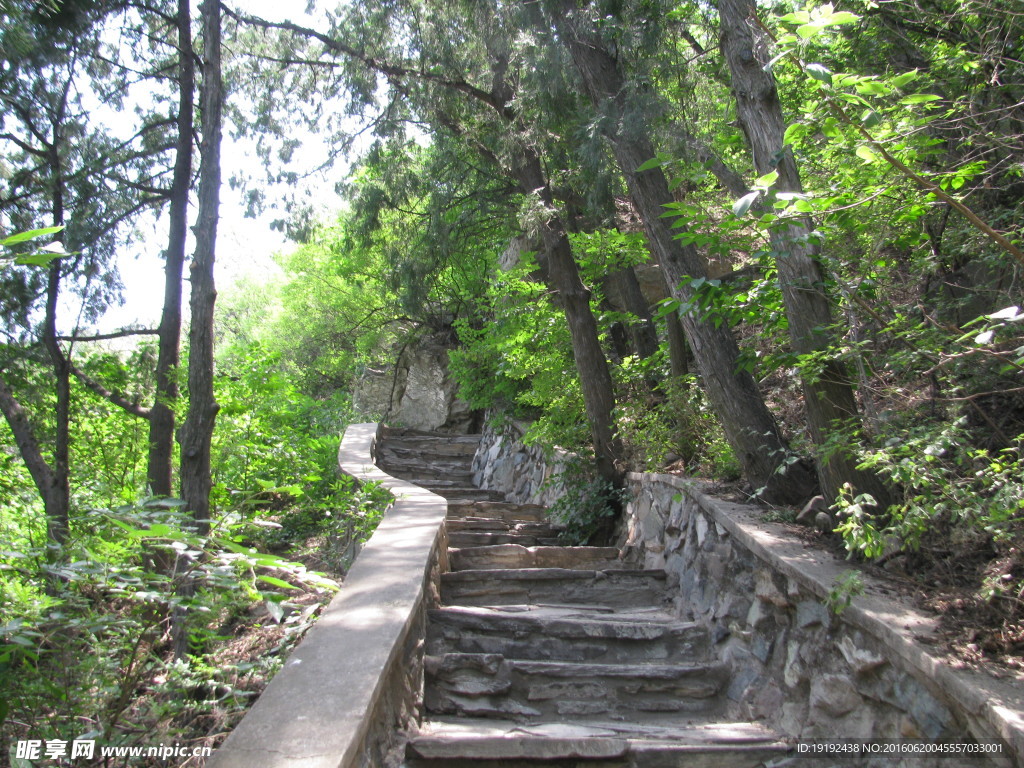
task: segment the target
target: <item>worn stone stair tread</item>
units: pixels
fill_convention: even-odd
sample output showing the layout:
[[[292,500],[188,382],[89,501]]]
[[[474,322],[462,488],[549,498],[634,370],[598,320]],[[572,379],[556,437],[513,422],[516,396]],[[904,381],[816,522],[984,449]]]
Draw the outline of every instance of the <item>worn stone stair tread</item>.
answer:
[[[544,534],[549,534],[556,530],[553,526],[546,522],[484,518],[457,518],[446,521],[446,527],[449,532],[466,530],[481,532],[487,531]]]
[[[482,531],[465,530],[449,532],[449,546],[455,548],[467,548],[500,544],[519,544],[525,546],[557,546],[559,542],[557,536],[551,535],[546,536],[529,533],[506,532],[500,531]]]
[[[440,654],[448,652],[495,653],[514,659],[609,663],[694,662],[707,660],[711,643],[707,629],[701,625],[675,620],[666,615],[648,617],[628,615],[597,605],[594,610],[582,611],[577,607],[529,606],[534,610],[501,611],[497,608],[450,607],[431,610],[425,647],[429,654]]]
[[[450,502],[455,501],[492,500],[499,500],[503,497],[498,492],[471,487],[432,487],[428,484],[423,484],[422,487],[432,491],[445,498]]]
[[[579,570],[620,570],[628,567],[619,558],[619,550],[613,547],[527,546],[517,543],[501,543],[463,548],[451,548],[449,553],[451,571],[470,570],[481,570],[489,568],[544,568],[555,567]]]
[[[426,690],[425,707],[430,714],[457,714],[470,717],[525,718],[539,720],[556,717],[569,721],[585,718],[601,717],[630,721],[672,722],[684,714],[698,712],[706,714],[721,711],[728,667],[720,663],[607,663],[510,659],[495,653],[446,653],[436,656],[425,655]]]
[[[385,460],[378,461],[378,465],[388,473],[396,476],[400,474],[408,478],[417,477],[425,481],[436,482],[451,482],[457,479],[461,483],[468,487],[476,487],[473,482],[471,473],[464,462],[439,464],[435,463],[423,464],[400,461],[400,462]]]
[[[412,473],[390,470],[390,474],[413,484],[434,489],[447,489],[478,492],[482,490],[473,486],[468,478],[460,477],[458,473],[453,473],[442,477],[430,476],[419,473]]]
[[[449,504],[448,517],[490,518],[509,519],[511,515],[518,520],[538,522],[548,522],[548,512],[543,506],[528,504],[521,504],[505,501],[471,501],[469,502],[454,502]]]
[[[549,620],[596,622],[604,624],[613,624],[629,622],[658,626],[681,626],[692,627],[701,626],[694,622],[684,622],[660,607],[646,606],[625,609],[601,605],[545,603],[536,604],[481,606],[466,606],[456,605],[433,609],[428,612],[432,618],[443,618],[447,616],[463,616],[472,619],[503,621],[507,617],[539,623]],[[553,624],[547,624],[553,630]]]
[[[487,605],[533,603],[562,603],[603,604],[621,608],[639,605],[661,605],[664,601],[664,571],[619,569],[601,570],[558,568],[517,568],[513,569],[476,569],[447,572],[441,575],[441,604]]]
[[[663,580],[667,577],[663,569],[616,569],[608,570],[598,569],[584,570],[560,568],[530,568],[502,569],[480,569],[442,573],[442,580],[452,582],[473,582],[482,578],[511,581],[524,580],[580,580],[619,577],[627,578],[633,577]]]
[[[679,664],[649,663],[626,664],[620,663],[608,664],[555,661],[527,660],[506,659],[515,669],[524,673],[554,678],[565,678],[582,676],[595,677],[661,680],[670,680],[698,675],[714,678],[719,677],[724,678],[728,673],[728,666],[720,663],[683,663]],[[477,654],[447,654],[440,659],[443,665],[449,656],[459,657],[472,656]],[[458,663],[458,659],[452,659],[453,663]]]
[[[643,640],[659,637],[668,632],[707,632],[699,623],[681,621],[668,613],[657,609],[629,611],[601,605],[529,605],[507,606],[467,606],[455,605],[428,610],[429,621],[466,628],[491,630],[511,636],[515,633],[544,631],[545,636],[580,638],[623,638]]]
[[[684,725],[666,726],[600,721],[523,723],[494,719],[485,720],[433,718],[422,723],[418,732],[410,738],[407,751],[411,756],[436,760],[559,760],[577,758],[610,759],[623,757],[630,753],[647,754],[658,751],[691,753],[710,752],[713,758],[723,758],[723,752],[764,751],[783,753],[791,748],[775,734],[756,723],[694,722]],[[734,766],[742,763],[731,761],[716,764]]]

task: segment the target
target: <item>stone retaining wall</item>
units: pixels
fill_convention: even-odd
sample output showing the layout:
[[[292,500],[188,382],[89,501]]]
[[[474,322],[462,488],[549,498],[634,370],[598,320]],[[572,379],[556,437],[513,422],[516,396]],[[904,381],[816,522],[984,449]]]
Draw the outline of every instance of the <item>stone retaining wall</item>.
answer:
[[[363,424],[348,427],[339,452],[340,468],[361,482],[379,481],[397,498],[351,567],[339,592],[247,714],[206,765],[215,768],[398,768],[404,757],[404,736],[418,717],[422,695],[423,641],[427,608],[438,606],[440,572],[447,569],[443,525],[448,507],[445,498],[388,475],[373,465],[373,452],[379,425]]]
[[[803,742],[826,739],[919,739],[929,742],[998,741],[1003,757],[897,758],[887,755],[842,765],[895,766],[1024,766],[1024,678],[1008,674],[1002,677],[958,668],[937,657],[936,619],[907,607],[885,583],[861,575],[862,593],[846,595],[839,586],[855,569],[827,553],[806,545],[783,524],[764,522],[760,509],[713,499],[693,483],[671,475],[632,474],[627,477],[631,496],[619,541],[623,559],[637,567],[665,568],[677,614],[709,625],[719,655],[734,671],[729,693],[735,717],[762,721]],[[516,445],[515,434],[492,435],[477,455],[476,471],[497,488],[527,495],[535,492],[537,480],[553,474],[538,450]]]
[[[483,431],[481,442],[473,461],[473,483],[481,488],[505,493],[508,499],[516,503],[549,506],[564,494],[564,486],[557,479],[571,455],[566,451],[557,451],[554,459],[548,460],[542,448],[524,444],[522,439],[526,429],[524,425],[514,422],[496,430],[488,421]]]

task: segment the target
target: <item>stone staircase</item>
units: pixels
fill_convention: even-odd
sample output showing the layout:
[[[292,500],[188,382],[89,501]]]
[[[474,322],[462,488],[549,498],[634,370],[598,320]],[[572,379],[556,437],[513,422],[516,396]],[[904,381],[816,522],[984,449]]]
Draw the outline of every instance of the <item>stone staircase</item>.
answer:
[[[390,474],[426,487],[448,499],[449,572],[441,576],[441,607],[428,612],[423,723],[407,744],[405,768],[523,768],[542,765],[563,768],[675,768],[713,766],[752,768],[785,756],[788,746],[757,724],[730,721],[727,695],[729,669],[712,658],[706,629],[674,618],[663,606],[665,573],[624,569],[614,548],[561,546],[541,507],[505,503],[494,493],[472,487],[470,467],[477,437],[454,437],[390,430],[378,452],[378,465]]]

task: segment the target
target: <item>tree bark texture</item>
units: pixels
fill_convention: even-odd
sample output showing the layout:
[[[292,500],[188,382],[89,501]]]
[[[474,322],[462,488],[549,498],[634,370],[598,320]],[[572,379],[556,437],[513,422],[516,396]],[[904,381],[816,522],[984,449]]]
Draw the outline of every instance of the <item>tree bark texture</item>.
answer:
[[[838,422],[860,421],[852,380],[843,363],[827,353],[832,343],[833,320],[819,260],[819,250],[812,237],[813,225],[806,216],[771,228],[770,237],[788,321],[791,346],[798,355],[825,352],[822,370],[801,374],[810,437],[819,450],[818,477],[827,500],[835,499],[844,483],[849,483],[856,493],[870,493],[882,507],[888,505],[889,491],[874,473],[858,469],[855,455],[843,449],[825,450],[828,437]],[[721,48],[730,68],[739,121],[750,146],[757,174],[779,172],[774,188],[782,192],[802,192],[802,186],[793,153],[783,142],[786,126],[773,74],[764,67],[770,59],[766,38],[756,25],[756,8],[751,0],[719,0]]]
[[[220,152],[222,129],[222,101],[220,6],[215,0],[206,0],[202,7],[204,34],[201,161],[199,189],[199,213],[195,229],[196,247],[191,267],[191,320],[188,380],[189,408],[181,435],[181,479],[182,497],[195,519],[200,533],[209,531],[211,477],[210,466],[211,440],[218,407],[213,390],[214,356],[213,318],[216,297],[214,270],[221,179]]]
[[[632,322],[628,323],[627,328],[634,353],[641,359],[649,358],[658,351],[658,341],[649,306],[643,294],[633,266],[615,272],[608,276],[607,281],[623,302],[624,309],[637,318]]]
[[[45,487],[37,486],[43,498],[49,541],[60,546],[66,543],[70,530],[70,492],[69,475],[71,375],[69,360],[60,345],[57,330],[57,317],[62,265],[62,259],[55,259],[49,265],[42,335],[42,343],[50,359],[53,373],[56,399],[55,410],[55,430],[50,472],[45,477]],[[52,226],[62,226],[64,222],[64,180],[61,143],[69,86],[65,86],[61,100],[51,116],[52,135],[48,161],[52,182]],[[33,441],[38,442],[38,437],[29,430]]]
[[[615,434],[613,412],[615,405],[612,379],[600,340],[597,324],[590,307],[590,293],[581,279],[563,223],[556,213],[544,225],[541,235],[551,286],[560,296],[570,332],[574,358],[580,379],[586,412],[594,448],[597,468],[602,477],[617,485],[621,482],[622,471],[616,467],[616,460],[623,454]],[[532,149],[523,147],[517,165],[510,170],[524,194],[538,194],[548,210],[554,210],[554,202],[538,156]]]
[[[607,114],[605,133],[628,186],[630,196],[641,217],[651,250],[659,263],[674,298],[686,303],[692,296],[692,290],[679,284],[684,277],[705,277],[707,269],[692,245],[681,245],[662,213],[673,199],[660,167],[640,172],[636,169],[656,155],[651,140],[640,128],[625,126],[627,88],[618,63],[595,35],[577,26],[571,0],[560,3],[556,24],[580,74],[587,94],[596,107]],[[789,450],[751,375],[737,369],[738,347],[730,329],[687,313],[681,319],[708,396],[751,486],[762,489],[763,499],[775,503],[799,503],[815,492],[816,484],[813,474],[802,460],[786,465]]]
[[[190,0],[178,0],[177,27],[179,94],[176,151],[169,210],[169,235],[164,268],[164,301],[158,333],[158,356],[155,374],[156,393],[154,403],[149,415],[149,445],[147,478],[151,493],[156,496],[173,496],[173,477],[175,426],[174,406],[179,396],[177,369],[180,362],[180,345],[182,314],[182,281],[185,258],[189,195],[191,187],[193,139],[195,68],[192,45]]]

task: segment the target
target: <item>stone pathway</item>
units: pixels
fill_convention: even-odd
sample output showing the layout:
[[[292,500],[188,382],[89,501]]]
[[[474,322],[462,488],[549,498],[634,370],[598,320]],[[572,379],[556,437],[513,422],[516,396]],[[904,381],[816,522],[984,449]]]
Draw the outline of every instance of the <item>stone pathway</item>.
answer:
[[[547,521],[542,507],[505,503],[494,493],[472,487],[470,465],[478,441],[475,436],[448,437],[390,430],[377,457],[381,467],[390,474],[420,485],[448,498],[449,572],[442,575],[441,607],[430,611],[427,629],[423,723],[407,746],[406,768],[524,768],[543,765],[564,768],[752,768],[784,756],[788,747],[758,724],[730,722],[726,693],[730,681],[727,667],[711,659],[708,633],[698,625],[679,621],[664,609],[664,572],[623,569],[616,548],[558,546],[557,533]]]

